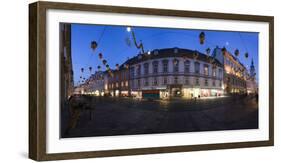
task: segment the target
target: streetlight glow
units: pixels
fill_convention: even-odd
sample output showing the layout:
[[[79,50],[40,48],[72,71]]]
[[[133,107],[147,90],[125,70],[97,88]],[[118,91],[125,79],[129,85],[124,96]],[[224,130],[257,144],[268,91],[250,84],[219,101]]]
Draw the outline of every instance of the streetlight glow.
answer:
[[[127,32],[131,32],[131,27],[127,27]]]

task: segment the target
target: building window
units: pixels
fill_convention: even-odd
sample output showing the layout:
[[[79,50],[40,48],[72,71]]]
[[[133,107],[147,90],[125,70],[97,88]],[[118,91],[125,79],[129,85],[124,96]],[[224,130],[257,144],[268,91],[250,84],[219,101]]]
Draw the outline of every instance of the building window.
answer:
[[[184,63],[184,69],[185,73],[189,73],[190,71],[190,61],[188,60],[187,59]]]
[[[154,55],[158,55],[159,54],[158,50],[154,50]]]
[[[200,63],[199,62],[195,62],[194,65],[195,69],[195,73],[199,74],[200,72]]]
[[[219,78],[222,78],[222,69],[219,69]]]
[[[206,63],[204,66],[204,75],[208,76],[209,74],[209,67]]]
[[[149,82],[148,78],[145,78],[144,83],[145,86],[149,86]]]
[[[222,86],[222,82],[220,80],[219,84],[220,88]]]
[[[179,72],[179,60],[175,59],[173,61],[173,72]]]
[[[178,53],[178,48],[175,48],[174,51],[174,53]]]
[[[144,63],[144,73],[146,76],[149,72],[149,63]]]
[[[166,85],[168,83],[167,78],[168,77],[163,77],[163,84]]]
[[[216,67],[214,65],[212,68],[212,76],[215,77],[216,75]]]
[[[157,77],[154,77],[153,84],[155,86],[157,86],[158,82]]]
[[[137,75],[140,76],[141,74],[141,65],[138,65],[137,68]]]
[[[134,80],[130,81],[130,84],[133,89],[134,87],[134,81],[132,81]]]
[[[120,87],[119,86],[118,82],[116,82],[116,88]]]
[[[164,60],[162,61],[163,67],[163,73],[168,73],[168,60]]]
[[[213,80],[212,84],[215,88],[215,85],[216,87],[215,80]]]
[[[200,85],[199,80],[199,78],[196,78],[195,81],[195,85],[198,86]]]
[[[135,67],[131,67],[130,70],[130,76],[132,79],[135,75]]]
[[[205,86],[208,86],[208,79],[205,79]]]
[[[128,87],[128,81],[126,81],[125,84],[126,87]]]
[[[190,85],[189,78],[187,77],[185,77],[185,83],[186,85]]]
[[[178,84],[178,77],[176,77],[178,76],[174,77],[174,84]]]
[[[141,86],[141,82],[139,78],[137,81],[138,88],[139,87]]]
[[[121,85],[122,88],[124,86],[124,82],[122,80]]]
[[[158,61],[155,61],[151,64],[153,64],[153,73],[156,74],[158,73]]]

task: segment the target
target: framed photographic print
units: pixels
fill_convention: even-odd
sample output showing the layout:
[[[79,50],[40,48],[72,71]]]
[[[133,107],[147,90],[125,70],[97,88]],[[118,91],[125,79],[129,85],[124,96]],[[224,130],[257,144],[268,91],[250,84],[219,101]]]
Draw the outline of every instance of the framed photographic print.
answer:
[[[274,18],[270,16],[246,15],[144,8],[125,7],[49,2],[37,2],[29,5],[29,158],[36,160],[50,160],[131,155],[221,149],[266,146],[272,146],[274,142],[274,120],[273,105],[274,85],[273,81]]]

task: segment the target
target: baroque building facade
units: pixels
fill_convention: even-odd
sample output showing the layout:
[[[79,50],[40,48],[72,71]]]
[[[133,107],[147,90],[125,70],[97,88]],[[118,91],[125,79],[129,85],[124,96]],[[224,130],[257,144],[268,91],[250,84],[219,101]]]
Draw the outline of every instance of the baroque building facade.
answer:
[[[192,50],[175,48],[165,49],[155,50],[149,53],[140,54],[128,60],[121,66],[119,71],[114,71],[113,76],[107,75],[108,83],[105,83],[111,96],[133,96],[145,98],[151,96],[158,98],[183,97],[188,98],[196,97],[219,96],[223,95],[223,65],[212,57]]]
[[[213,52],[212,56],[218,60],[222,65],[223,63],[224,71],[224,80],[223,78],[224,86],[224,90],[226,94],[242,94],[247,92],[247,81],[249,74],[246,67],[234,56],[228,51],[226,50],[223,52],[222,48],[216,47]]]

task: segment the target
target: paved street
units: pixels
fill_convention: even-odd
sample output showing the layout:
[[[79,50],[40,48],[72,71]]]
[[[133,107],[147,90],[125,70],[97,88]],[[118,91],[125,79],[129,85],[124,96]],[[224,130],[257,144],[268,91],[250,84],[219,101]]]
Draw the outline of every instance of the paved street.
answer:
[[[61,136],[65,138],[70,137],[106,136],[117,135],[145,134],[160,133],[186,132],[199,131],[229,130],[240,129],[253,129],[258,128],[258,106],[255,97],[238,97],[226,97],[191,100],[177,99],[162,101],[164,100],[156,100],[152,101],[127,98],[99,97],[87,97],[86,100],[88,104],[83,110],[69,112],[69,109],[65,108],[61,113]]]

